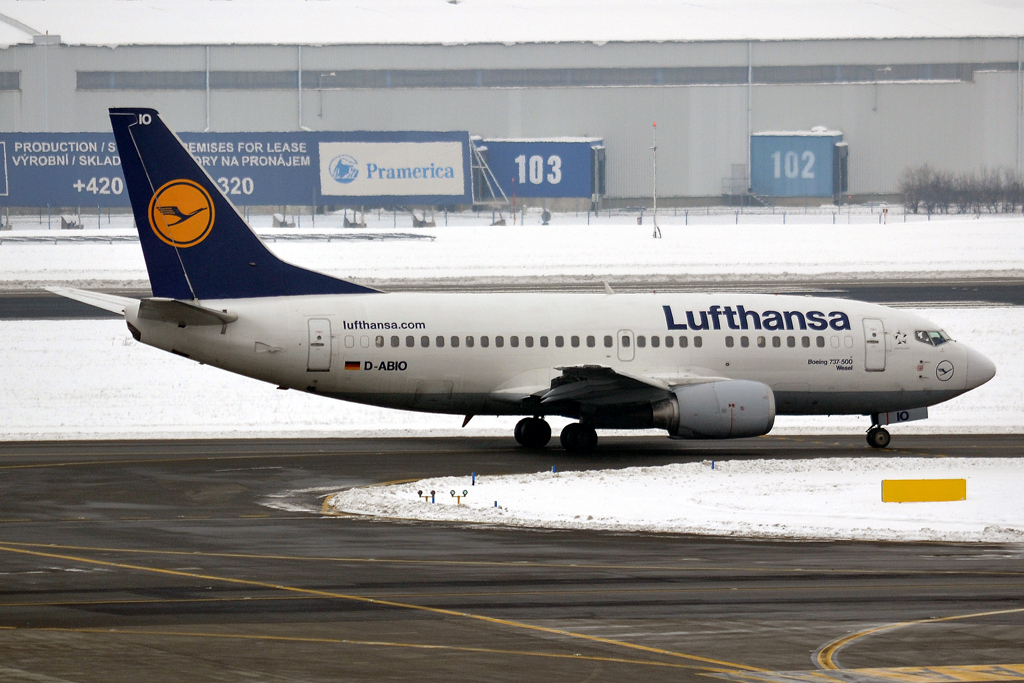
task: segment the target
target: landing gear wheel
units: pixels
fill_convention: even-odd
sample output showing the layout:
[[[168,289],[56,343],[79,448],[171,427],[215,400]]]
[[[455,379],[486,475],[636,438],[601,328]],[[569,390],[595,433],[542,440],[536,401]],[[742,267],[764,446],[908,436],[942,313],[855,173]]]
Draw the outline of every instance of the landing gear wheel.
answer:
[[[891,438],[890,434],[886,429],[879,427],[872,427],[867,433],[867,442],[871,447],[880,449],[885,448],[889,445]]]
[[[588,453],[593,452],[596,448],[598,438],[596,432],[592,427],[578,423],[571,423],[562,430],[560,437],[561,444],[566,451],[578,453]]]
[[[544,447],[549,443],[551,436],[551,431],[550,427],[546,421],[540,418],[532,417],[534,418],[524,418],[517,423],[514,433],[516,441],[521,445],[527,448],[539,449]]]

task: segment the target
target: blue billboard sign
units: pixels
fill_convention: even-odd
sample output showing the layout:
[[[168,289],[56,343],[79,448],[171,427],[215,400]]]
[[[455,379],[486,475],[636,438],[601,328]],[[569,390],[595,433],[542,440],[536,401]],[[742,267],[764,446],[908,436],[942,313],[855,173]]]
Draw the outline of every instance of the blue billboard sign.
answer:
[[[281,132],[277,133],[183,133],[178,136],[229,199],[237,205],[335,205],[472,204],[472,184],[468,132]],[[81,206],[126,207],[130,205],[112,133],[0,133],[0,204],[30,207],[64,207]],[[348,178],[333,175],[345,165],[339,159],[352,163]]]
[[[482,141],[487,150],[487,163],[501,187],[509,197],[513,196],[531,198],[568,198],[579,197],[590,198],[595,192],[592,148],[602,146],[602,140],[590,138],[553,138],[549,139],[491,139]]]
[[[751,189],[755,194],[773,197],[832,197],[836,190],[834,183],[834,158],[836,154],[836,145],[843,140],[842,133],[836,131],[817,130],[806,132],[790,132],[756,133],[751,136]]]

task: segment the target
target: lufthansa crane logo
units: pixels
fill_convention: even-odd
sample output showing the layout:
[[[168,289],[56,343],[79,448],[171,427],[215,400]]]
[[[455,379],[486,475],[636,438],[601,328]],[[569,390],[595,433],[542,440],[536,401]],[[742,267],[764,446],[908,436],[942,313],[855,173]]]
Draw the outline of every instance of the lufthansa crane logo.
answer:
[[[167,244],[177,247],[192,247],[203,241],[208,235],[214,223],[215,215],[213,202],[209,193],[196,182],[185,179],[177,179],[166,183],[157,190],[150,201],[148,215],[150,225],[157,237]]]

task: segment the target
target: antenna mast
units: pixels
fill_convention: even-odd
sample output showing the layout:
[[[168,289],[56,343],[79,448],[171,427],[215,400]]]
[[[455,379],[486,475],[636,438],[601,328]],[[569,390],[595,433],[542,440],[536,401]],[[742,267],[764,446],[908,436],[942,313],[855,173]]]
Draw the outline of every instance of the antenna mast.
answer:
[[[661,231],[657,223],[657,147],[656,132],[657,123],[653,122],[653,145],[651,149],[653,150],[653,209],[652,213],[653,231],[652,237],[656,239],[661,238]]]

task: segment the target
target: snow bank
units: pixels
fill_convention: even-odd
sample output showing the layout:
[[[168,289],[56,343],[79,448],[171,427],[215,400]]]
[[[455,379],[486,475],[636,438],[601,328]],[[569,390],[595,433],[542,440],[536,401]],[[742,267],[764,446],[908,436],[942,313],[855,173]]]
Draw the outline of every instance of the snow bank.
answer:
[[[468,476],[430,479],[399,485],[350,489],[330,497],[327,503],[337,511],[395,518],[483,523],[517,526],[805,539],[914,540],[970,542],[1024,542],[1024,458],[925,459],[868,457],[803,460],[734,460],[673,465],[625,469],[477,477],[475,487]],[[881,480],[896,478],[966,478],[967,501],[901,504],[881,503]],[[436,490],[435,505],[424,501],[416,492]],[[469,492],[459,505],[449,492]]]
[[[841,278],[878,277],[880,273],[919,276],[938,274],[961,276],[983,273],[989,276],[1024,270],[1024,216],[992,216],[977,220],[950,217],[928,221],[916,216],[911,222],[880,225],[874,217],[854,214],[851,224],[818,215],[790,214],[784,226],[781,214],[740,215],[738,226],[734,214],[701,216],[697,211],[690,217],[666,215],[659,218],[664,239],[652,240],[649,215],[639,227],[633,217],[613,216],[587,225],[586,215],[560,214],[551,226],[541,226],[537,217],[527,213],[527,225],[492,227],[479,217],[452,216],[450,226],[415,230],[417,234],[433,236],[435,240],[349,240],[329,242],[273,242],[273,231],[260,231],[269,247],[284,259],[307,268],[354,280],[570,276],[591,280],[667,275],[680,278],[725,279],[759,276],[780,281],[831,274]],[[45,284],[91,286],[149,282],[138,243],[88,244],[5,244],[0,233],[0,287],[13,288]],[[395,230],[391,215],[370,216],[371,227],[359,233],[384,235]],[[75,235],[130,234],[130,230],[93,230]],[[316,230],[321,233],[331,223],[319,217]],[[411,229],[398,222],[397,229],[407,233]]]
[[[516,418],[476,417],[466,431],[459,428],[461,417],[404,412],[342,402],[300,392],[276,390],[274,386],[197,363],[135,342],[121,320],[0,322],[4,351],[0,356],[0,406],[3,412],[0,434],[2,440],[28,439],[295,436],[511,435]],[[918,312],[992,359],[999,370],[995,378],[983,387],[931,409],[931,420],[892,427],[893,434],[911,433],[1024,432],[1024,355],[1020,354],[1019,330],[1024,329],[1024,308],[993,308],[989,309],[923,309]],[[832,417],[779,417],[772,433],[862,433],[867,427],[866,417],[853,416]],[[550,421],[556,433],[569,421],[555,418]]]

